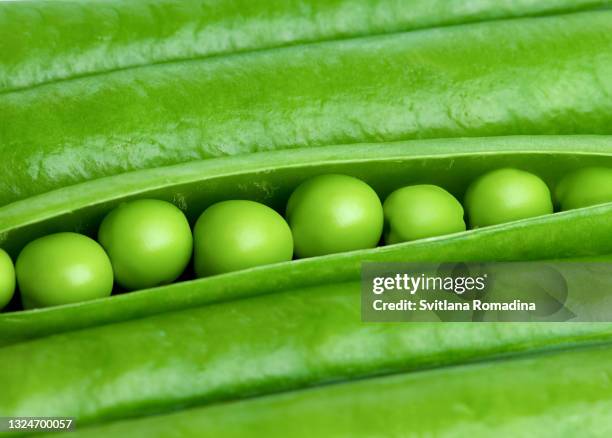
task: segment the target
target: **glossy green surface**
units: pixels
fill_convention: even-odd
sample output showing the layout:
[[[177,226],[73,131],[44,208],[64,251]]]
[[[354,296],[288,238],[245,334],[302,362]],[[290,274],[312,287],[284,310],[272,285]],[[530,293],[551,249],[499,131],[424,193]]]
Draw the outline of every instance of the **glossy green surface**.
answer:
[[[0,137],[0,244],[14,255],[34,238],[56,231],[79,231],[92,236],[105,215],[120,203],[149,196],[170,201],[184,210],[192,223],[204,208],[224,199],[254,199],[279,209],[298,184],[323,173],[345,173],[370,183],[381,197],[406,184],[439,184],[461,199],[473,178],[495,168],[513,166],[537,173],[551,188],[575,168],[612,162],[610,138],[537,138],[388,143],[402,139],[515,134],[611,133],[612,11],[494,22],[394,34],[398,30],[598,6],[608,1],[518,0],[455,2],[340,0],[245,1],[235,0],[136,2],[26,2],[0,11]],[[537,325],[362,324],[359,313],[359,271],[362,261],[457,260],[527,260],[612,254],[612,203],[424,240],[250,269],[85,303],[0,315],[0,415],[75,415],[81,434],[128,436],[322,436],[423,435],[516,436],[527,431],[558,436],[609,434],[611,324]],[[297,147],[297,152],[198,162],[212,157]],[[317,389],[211,406],[204,405],[320,385]],[[141,415],[148,417],[87,430],[89,424]],[[332,144],[377,143],[339,148]],[[152,169],[107,178],[133,169]],[[167,416],[168,411],[201,407]],[[376,376],[412,371],[397,377]]]
[[[204,211],[197,221],[194,230],[194,262],[196,275],[200,277],[225,273],[270,264],[292,260],[293,250],[293,242],[291,231],[282,216],[272,209],[262,204],[245,200],[230,200],[215,204]]]
[[[347,175],[330,174],[314,177],[300,184],[290,196],[287,204],[286,215],[294,240],[296,257],[310,257],[376,247],[380,240],[383,227],[383,212],[381,202],[375,191],[363,181]]]
[[[608,202],[612,202],[612,168],[598,167],[590,167],[575,171],[564,177],[557,186],[555,190],[555,197],[562,210],[567,210],[595,205]]]
[[[611,3],[607,0],[473,0],[468,7],[462,3],[443,0],[259,0],[141,0],[137,1],[113,0],[72,0],[68,2],[45,1],[0,2],[0,77],[0,90],[13,90],[71,78],[150,64],[316,41],[409,30],[419,28],[518,16],[550,14],[597,7]]]
[[[361,277],[362,261],[392,262],[431,261],[522,261],[576,257],[590,257],[612,253],[612,205],[601,206],[470,231],[453,235],[378,248],[295,261],[252,269],[115,296],[109,299],[41,310],[0,314],[0,346],[72,330],[131,319],[218,302],[237,300],[264,294],[274,293],[293,288],[350,281],[358,281]],[[514,245],[519,238],[522,244]]]
[[[75,183],[127,171],[215,157],[279,149],[425,138],[493,136],[521,134],[607,134],[612,132],[612,51],[612,10],[554,16],[497,21],[362,38],[347,39],[210,58],[160,63],[52,83],[34,88],[0,94],[0,205]]]
[[[0,248],[0,311],[8,304],[13,296],[15,289],[15,271],[13,263],[9,255],[5,251]]]
[[[464,213],[463,208],[459,201],[441,187],[430,185],[415,185],[401,188],[390,194],[385,200],[383,205],[385,220],[385,243],[391,244],[465,231],[466,227],[463,217]]]
[[[438,437],[545,436],[568,437],[589,436],[598,437],[612,435],[612,422],[609,413],[612,408],[612,386],[610,378],[612,371],[612,347],[609,343],[600,347],[542,355],[536,355],[501,362],[495,361],[367,380],[214,406],[184,411],[167,415],[122,422],[78,432],[74,436],[85,437],[129,436],[134,437],[174,437],[211,436],[226,438],[261,437],[349,437],[360,438],[384,436],[390,438],[403,438],[411,436]]]
[[[151,199],[142,199],[121,204],[109,213],[102,222],[98,234],[98,240],[108,254],[112,264],[115,278],[118,284],[127,289],[140,289],[170,283],[178,278],[185,269],[191,257],[193,244],[192,234],[188,221],[180,209],[169,202]]]
[[[394,324],[362,323],[360,310],[361,286],[358,278],[352,282],[286,290],[280,293],[208,306],[53,336],[0,349],[0,387],[4,388],[0,402],[0,414],[4,416],[37,415],[61,415],[78,417],[79,430],[87,424],[205,404],[384,374],[444,367],[494,358],[502,359],[530,351],[546,351],[612,341],[612,324],[532,324],[438,323]],[[27,363],[28,367],[15,367],[14,363]]]
[[[74,415],[82,426],[141,415],[160,414],[176,409],[386,374],[414,371],[410,376],[464,369],[456,365],[487,360],[505,367],[510,356],[611,342],[611,324],[362,324],[360,315],[361,267],[362,261],[444,261],[533,260],[598,256],[612,253],[612,204],[608,203],[434,238],[259,267],[73,305],[0,315],[0,385],[7,397],[0,397],[0,414]],[[436,183],[460,198],[475,177],[501,167],[521,167],[539,175],[552,186],[576,168],[612,163],[611,138],[574,136],[462,139],[332,147],[219,159],[127,174],[70,187],[0,208],[0,235],[6,248],[16,250],[38,233],[47,233],[56,226],[95,230],[106,213],[126,200],[147,197],[174,200],[193,221],[205,207],[223,199],[256,199],[281,208],[297,185],[315,176],[341,173],[365,180],[383,197],[406,185]],[[538,371],[539,384],[554,388],[558,378]],[[250,408],[246,417],[226,414],[243,434]],[[143,433],[163,429],[164,416],[158,416],[159,426],[142,426]],[[320,410],[303,418],[321,419],[322,430],[328,427]],[[199,422],[188,416],[182,424],[186,433]],[[311,404],[322,407],[333,395],[324,394]],[[347,383],[351,393],[359,395],[358,383]],[[285,421],[278,408],[271,408],[277,421]],[[597,375],[584,377],[589,384],[600,383]],[[489,413],[485,409],[479,404],[478,418]],[[11,366],[15,361],[30,365],[26,368]],[[267,414],[260,412],[257,420],[265,423]],[[222,419],[219,428],[232,432]],[[301,397],[297,391],[280,397]],[[500,376],[513,372],[500,367]],[[423,393],[432,385],[423,383]]]
[[[31,242],[21,251],[16,261],[16,274],[22,301],[25,308],[47,307],[85,301],[109,296],[112,290],[113,282],[113,271],[108,257],[101,246],[93,240],[83,235],[65,232],[47,235]]]
[[[565,175],[578,168],[599,165],[612,165],[612,141],[610,137],[594,136],[545,137],[522,137],[412,141],[381,146],[377,144],[331,147],[308,150],[271,152],[250,157],[231,157],[132,173],[82,184],[0,208],[0,237],[4,248],[17,252],[26,242],[54,231],[79,230],[94,233],[106,212],[128,199],[153,197],[177,202],[193,222],[207,206],[224,199],[255,199],[282,210],[293,189],[312,176],[330,173],[348,174],[367,181],[383,198],[401,186],[432,183],[449,189],[455,197],[462,198],[466,187],[479,175],[501,167],[521,167],[539,175],[552,187]],[[612,205],[607,204],[429,239],[258,268],[116,296],[103,300],[29,312],[13,312],[0,315],[0,344],[7,344],[69,330],[124,320],[216,302],[248,297],[298,287],[359,280],[362,261],[436,261],[529,260],[592,256],[612,253]]]
[[[562,177],[579,168],[595,166],[612,166],[612,136],[513,136],[503,137],[443,139],[350,145],[260,153],[250,156],[225,157],[139,171],[92,181],[34,197],[0,208],[0,246],[15,257],[26,242],[53,232],[77,230],[94,236],[102,219],[111,209],[128,200],[140,198],[162,199],[178,205],[186,214],[192,225],[203,211],[213,203],[229,199],[252,199],[274,207],[278,211],[283,211],[291,191],[307,178],[326,173],[342,173],[362,179],[374,188],[382,199],[396,189],[406,185],[428,183],[444,187],[459,199],[463,199],[466,187],[481,174],[502,167],[518,167],[539,175],[552,187],[556,186]]]
[[[503,168],[486,173],[473,182],[467,190],[465,198],[465,204],[469,220],[470,226],[474,228],[500,224],[517,220],[545,215],[554,213],[550,190],[544,181],[538,176],[522,170],[510,168]]]

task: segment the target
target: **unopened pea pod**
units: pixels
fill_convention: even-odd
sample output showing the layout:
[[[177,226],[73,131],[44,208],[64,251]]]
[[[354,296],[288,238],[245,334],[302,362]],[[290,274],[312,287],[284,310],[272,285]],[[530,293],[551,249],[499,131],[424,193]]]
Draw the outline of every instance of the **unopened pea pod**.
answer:
[[[503,359],[526,352],[547,351],[612,341],[612,324],[551,323],[545,324],[431,323],[401,324],[362,323],[360,307],[361,285],[359,281],[291,290],[244,300],[229,302],[67,333],[0,348],[0,416],[74,416],[79,427],[124,418],[160,413],[181,408],[378,375],[450,366],[493,358]],[[590,376],[588,382],[598,381],[597,376]]]
[[[223,0],[219,1],[179,0],[142,0],[135,2],[113,0],[59,2],[37,1],[4,3],[0,5],[0,52],[4,54],[0,62],[0,91],[14,90],[77,77],[162,62],[268,48],[306,42],[410,30],[428,27],[503,18],[560,13],[601,7],[611,3],[607,0],[558,0],[546,2],[535,0],[479,0],[471,2],[469,7],[444,0],[377,1],[367,0]]]
[[[612,424],[609,413],[612,408],[612,385],[609,377],[612,372],[612,344],[597,347],[535,355],[501,362],[495,361],[371,379],[237,402],[187,410],[167,415],[118,422],[79,431],[75,436],[90,438],[110,436],[153,437],[207,435],[224,438],[267,437],[309,437],[314,436],[363,438],[377,436],[400,438],[415,436],[456,437],[476,437],[533,435],[550,436],[609,436],[612,432]]]
[[[538,175],[552,187],[571,170],[595,164],[612,166],[611,141],[609,137],[593,136],[547,136],[413,141],[382,145],[339,146],[308,150],[270,152],[249,157],[230,157],[131,173],[69,187],[0,208],[0,245],[15,254],[29,241],[53,232],[70,230],[94,235],[105,214],[123,201],[136,198],[156,198],[172,201],[184,210],[192,222],[212,203],[232,199],[249,199],[263,202],[282,211],[290,194],[301,182],[314,175],[333,173],[352,175],[369,183],[382,199],[397,188],[416,183],[438,184],[448,190],[460,199],[467,186],[482,173],[502,167],[517,167]],[[16,311],[0,315],[0,344],[8,344],[61,332],[223,301],[300,287],[359,280],[362,261],[499,261],[553,259],[612,254],[612,205],[604,204],[444,236],[377,248],[298,260],[189,281],[88,302],[33,311]]]
[[[102,74],[80,77],[0,94],[0,205],[76,183],[138,169],[151,168],[207,158],[282,149],[376,142],[426,138],[562,134],[612,134],[612,104],[609,97],[612,86],[612,10],[605,9],[545,17],[512,19],[302,45],[204,59],[180,60],[111,71]]]

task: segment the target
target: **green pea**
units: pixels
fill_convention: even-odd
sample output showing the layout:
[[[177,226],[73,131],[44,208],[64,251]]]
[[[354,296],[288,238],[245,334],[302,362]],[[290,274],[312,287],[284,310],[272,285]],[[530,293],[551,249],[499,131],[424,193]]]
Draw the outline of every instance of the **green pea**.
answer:
[[[196,222],[194,233],[195,247],[194,251],[195,271],[199,277],[224,273],[269,264],[292,260],[293,242],[291,232],[284,218],[271,208],[256,202],[245,200],[231,200],[214,204],[204,211]]]
[[[393,192],[388,196],[383,205],[386,229],[385,234],[385,242],[390,244],[443,235],[463,231],[467,228],[463,219],[464,213],[463,207],[455,197],[440,187],[433,185],[415,185],[401,188]]]
[[[380,239],[383,227],[383,211],[381,203],[375,191],[366,183],[356,178],[344,175],[331,174],[314,177],[304,182],[290,196],[287,207],[287,218],[293,234],[297,257],[309,257],[375,247]]]
[[[17,280],[24,308],[44,307],[79,302],[109,296],[113,287],[113,273],[110,261],[103,249],[97,242],[90,238],[80,234],[67,232],[48,235],[35,240],[26,245],[18,256],[16,263]]]
[[[567,210],[591,206],[603,203],[612,202],[612,168],[594,167],[590,167],[575,171],[564,177],[557,186],[555,192],[556,199],[562,210]]]
[[[15,271],[13,263],[9,255],[4,250],[0,249],[0,310],[4,308],[11,300],[13,296],[15,288]]]
[[[471,184],[466,193],[465,203],[471,228],[493,225],[533,217],[549,214],[553,212],[553,206],[550,191],[547,185],[537,176],[528,172],[511,168],[503,168],[484,174]]]
[[[172,282],[178,278],[185,269],[191,257],[193,245],[193,240],[189,223],[181,210],[169,202],[151,199],[142,199],[121,204],[105,217],[99,229],[98,239],[109,255],[117,283],[130,290],[147,288]]]

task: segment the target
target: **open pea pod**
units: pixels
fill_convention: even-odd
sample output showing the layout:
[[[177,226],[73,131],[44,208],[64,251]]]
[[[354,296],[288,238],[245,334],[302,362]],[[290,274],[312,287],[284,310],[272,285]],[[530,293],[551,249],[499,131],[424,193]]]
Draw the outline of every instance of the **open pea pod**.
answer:
[[[472,0],[469,6],[445,0],[411,0],[400,2],[389,0],[231,0],[202,1],[198,0],[140,0],[136,2],[121,0],[53,2],[33,0],[25,2],[4,2],[0,6],[0,91],[14,90],[77,77],[150,64],[275,47],[307,42],[410,30],[419,28],[503,18],[550,14],[596,8],[611,4],[610,0],[557,0],[544,2],[537,0]]]
[[[272,150],[370,142],[383,142],[422,138],[495,136],[523,134],[612,134],[612,56],[612,10],[604,9],[543,17],[494,21],[359,38],[352,38],[200,59],[183,59],[109,71],[51,83],[27,89],[0,92],[0,205],[83,181],[134,170],[215,157]]]
[[[411,141],[386,144],[367,144],[264,153],[246,157],[228,157],[118,175],[57,190],[0,208],[0,245],[15,255],[31,239],[57,231],[77,231],[94,236],[103,216],[122,201],[138,198],[156,198],[172,201],[183,209],[192,222],[209,204],[226,199],[251,199],[263,202],[282,211],[289,194],[300,183],[311,176],[327,173],[342,173],[356,176],[370,183],[381,197],[404,185],[418,183],[440,184],[461,199],[468,184],[484,172],[504,166],[516,167],[536,173],[552,186],[568,172],[584,166],[612,166],[612,138],[607,136],[537,136]],[[66,306],[0,314],[0,346],[56,333],[235,299],[311,286],[358,281],[362,261],[509,261],[585,257],[612,254],[612,204],[596,206],[438,237],[372,249],[288,262],[195,280],[186,277],[184,281],[169,285]]]
[[[413,436],[457,437],[524,436],[609,436],[612,432],[612,423],[609,413],[612,408],[612,385],[609,377],[612,370],[612,346],[606,346],[527,357],[503,362],[495,361],[367,380],[189,410],[147,418],[122,421],[79,431],[74,436],[87,438],[114,436],[147,437],[188,436],[242,437],[364,437],[383,436],[393,438]]]
[[[612,324],[551,323],[545,324],[435,323],[362,323],[360,309],[361,291],[360,282],[347,282],[286,291],[247,299],[217,304],[71,332],[0,348],[0,416],[76,416],[77,427],[130,417],[157,414],[182,408],[379,375],[443,367],[495,358],[500,360],[528,352],[556,350],[579,346],[586,347],[612,341]],[[597,377],[584,378],[592,383]],[[545,381],[549,376],[540,374]]]

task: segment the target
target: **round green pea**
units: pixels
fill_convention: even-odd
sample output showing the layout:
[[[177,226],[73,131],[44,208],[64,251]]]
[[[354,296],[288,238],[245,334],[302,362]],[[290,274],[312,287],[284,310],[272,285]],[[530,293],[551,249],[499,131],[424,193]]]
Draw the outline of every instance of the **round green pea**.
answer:
[[[393,192],[388,196],[383,205],[386,229],[385,234],[385,242],[390,244],[443,235],[463,231],[467,228],[463,219],[464,213],[463,207],[455,197],[440,187],[433,185],[415,185],[401,188]]]
[[[330,174],[315,177],[303,182],[290,196],[287,207],[287,218],[293,234],[296,254],[299,257],[309,257],[375,247],[379,242],[383,228],[383,209],[377,194],[368,184],[356,178],[344,175]]]
[[[271,208],[257,202],[245,200],[231,200],[217,203],[211,206],[203,212],[197,221],[194,230],[194,254],[195,270],[198,277],[225,273],[258,266],[292,260],[293,242],[291,232],[283,217]]]
[[[15,289],[15,271],[13,263],[9,255],[4,250],[0,249],[0,310],[4,308],[12,299]]]
[[[97,242],[90,238],[80,234],[67,232],[48,235],[35,240],[26,245],[18,256],[16,263],[17,280],[23,304],[26,309],[59,305],[79,302],[109,296],[113,287],[113,273],[110,261],[103,249]]]
[[[486,173],[471,184],[467,191],[465,199],[465,206],[468,213],[469,221],[472,228],[487,226],[533,217],[549,214],[553,212],[553,206],[549,189],[542,179],[535,175],[525,171],[511,168],[503,168]]]
[[[181,210],[169,202],[151,199],[142,199],[121,204],[109,213],[104,219],[99,229],[98,239],[108,254],[112,263],[115,277],[118,284],[129,290],[141,289],[169,283],[177,279],[185,269],[191,257],[193,245],[192,233],[188,221]]]
[[[564,177],[557,186],[555,192],[556,199],[562,210],[567,210],[585,207],[610,202],[612,202],[612,168],[595,167],[581,169],[573,172]]]

